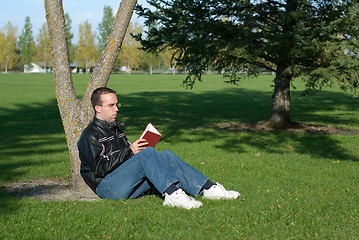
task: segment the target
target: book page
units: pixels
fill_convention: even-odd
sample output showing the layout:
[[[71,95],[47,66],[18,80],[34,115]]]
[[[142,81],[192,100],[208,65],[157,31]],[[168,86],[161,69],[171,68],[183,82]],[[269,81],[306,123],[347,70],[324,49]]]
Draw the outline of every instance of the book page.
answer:
[[[149,123],[144,131],[140,137],[140,139],[142,139],[144,135],[145,135],[147,131],[149,131],[161,136],[160,132],[151,124],[153,123]]]
[[[156,128],[150,123],[149,123],[143,133],[141,134],[140,139],[145,139],[148,143],[149,144],[145,146],[155,147],[155,146],[161,137],[162,136]]]

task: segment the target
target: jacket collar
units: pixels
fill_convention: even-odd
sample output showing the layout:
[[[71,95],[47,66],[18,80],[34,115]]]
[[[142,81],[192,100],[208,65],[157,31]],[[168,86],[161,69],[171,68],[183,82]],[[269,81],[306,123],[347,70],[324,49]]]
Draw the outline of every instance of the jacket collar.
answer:
[[[125,123],[124,122],[116,121],[118,120],[114,121],[107,121],[101,120],[97,118],[94,118],[93,121],[96,125],[104,126],[107,127],[112,130],[116,128],[125,126]]]

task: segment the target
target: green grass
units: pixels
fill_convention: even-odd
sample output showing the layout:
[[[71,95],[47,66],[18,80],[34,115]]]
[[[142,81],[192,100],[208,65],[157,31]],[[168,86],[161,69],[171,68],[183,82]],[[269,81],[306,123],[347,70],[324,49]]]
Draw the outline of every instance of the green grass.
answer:
[[[204,76],[204,82],[197,84],[193,90],[187,90],[180,86],[184,75],[112,75],[108,86],[117,90],[121,104],[119,118],[127,123],[125,130],[130,140],[135,140],[150,120],[164,135],[157,146],[157,150],[170,149],[215,181],[221,182],[228,188],[239,190],[242,194],[240,200],[228,201],[212,201],[201,199],[205,205],[201,209],[189,210],[162,207],[162,197],[152,195],[133,200],[88,202],[56,201],[44,202],[30,198],[16,199],[3,190],[0,191],[0,239],[251,239],[356,239],[359,234],[359,205],[358,201],[359,143],[358,135],[311,135],[303,133],[277,132],[241,132],[220,130],[209,128],[210,124],[226,122],[253,122],[266,119],[270,116],[272,76],[262,76],[254,80],[245,80],[237,87],[224,84],[222,78],[216,75]],[[56,103],[52,75],[0,74],[0,184],[42,178],[70,178],[71,174],[65,137]],[[304,97],[300,96],[304,86],[298,80],[291,96],[291,114],[292,120],[310,124],[328,125],[348,129],[359,130],[359,98],[352,98],[352,93],[344,93],[336,89],[325,89],[316,95]],[[74,75],[75,86],[80,99],[90,75]]]

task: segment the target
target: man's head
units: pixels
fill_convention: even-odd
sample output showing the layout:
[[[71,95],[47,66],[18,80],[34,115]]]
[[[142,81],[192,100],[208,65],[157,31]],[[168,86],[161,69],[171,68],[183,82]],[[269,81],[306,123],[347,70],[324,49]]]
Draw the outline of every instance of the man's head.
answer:
[[[95,112],[95,117],[101,120],[108,121],[115,121],[116,115],[117,117],[118,105],[117,107],[118,101],[116,95],[115,96],[116,91],[113,90],[105,87],[100,87],[102,88],[97,88],[93,93],[91,97],[91,102]]]

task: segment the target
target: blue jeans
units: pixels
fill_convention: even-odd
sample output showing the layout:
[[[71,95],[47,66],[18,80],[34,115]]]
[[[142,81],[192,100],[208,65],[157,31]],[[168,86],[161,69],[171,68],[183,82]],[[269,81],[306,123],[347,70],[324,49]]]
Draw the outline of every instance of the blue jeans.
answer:
[[[135,198],[150,189],[152,184],[161,194],[172,184],[176,184],[177,187],[196,197],[201,194],[203,186],[209,179],[198,170],[188,164],[172,152],[168,150],[160,152],[151,147],[146,148],[129,159],[112,172],[105,177],[98,186],[96,192],[99,197],[113,200]]]

